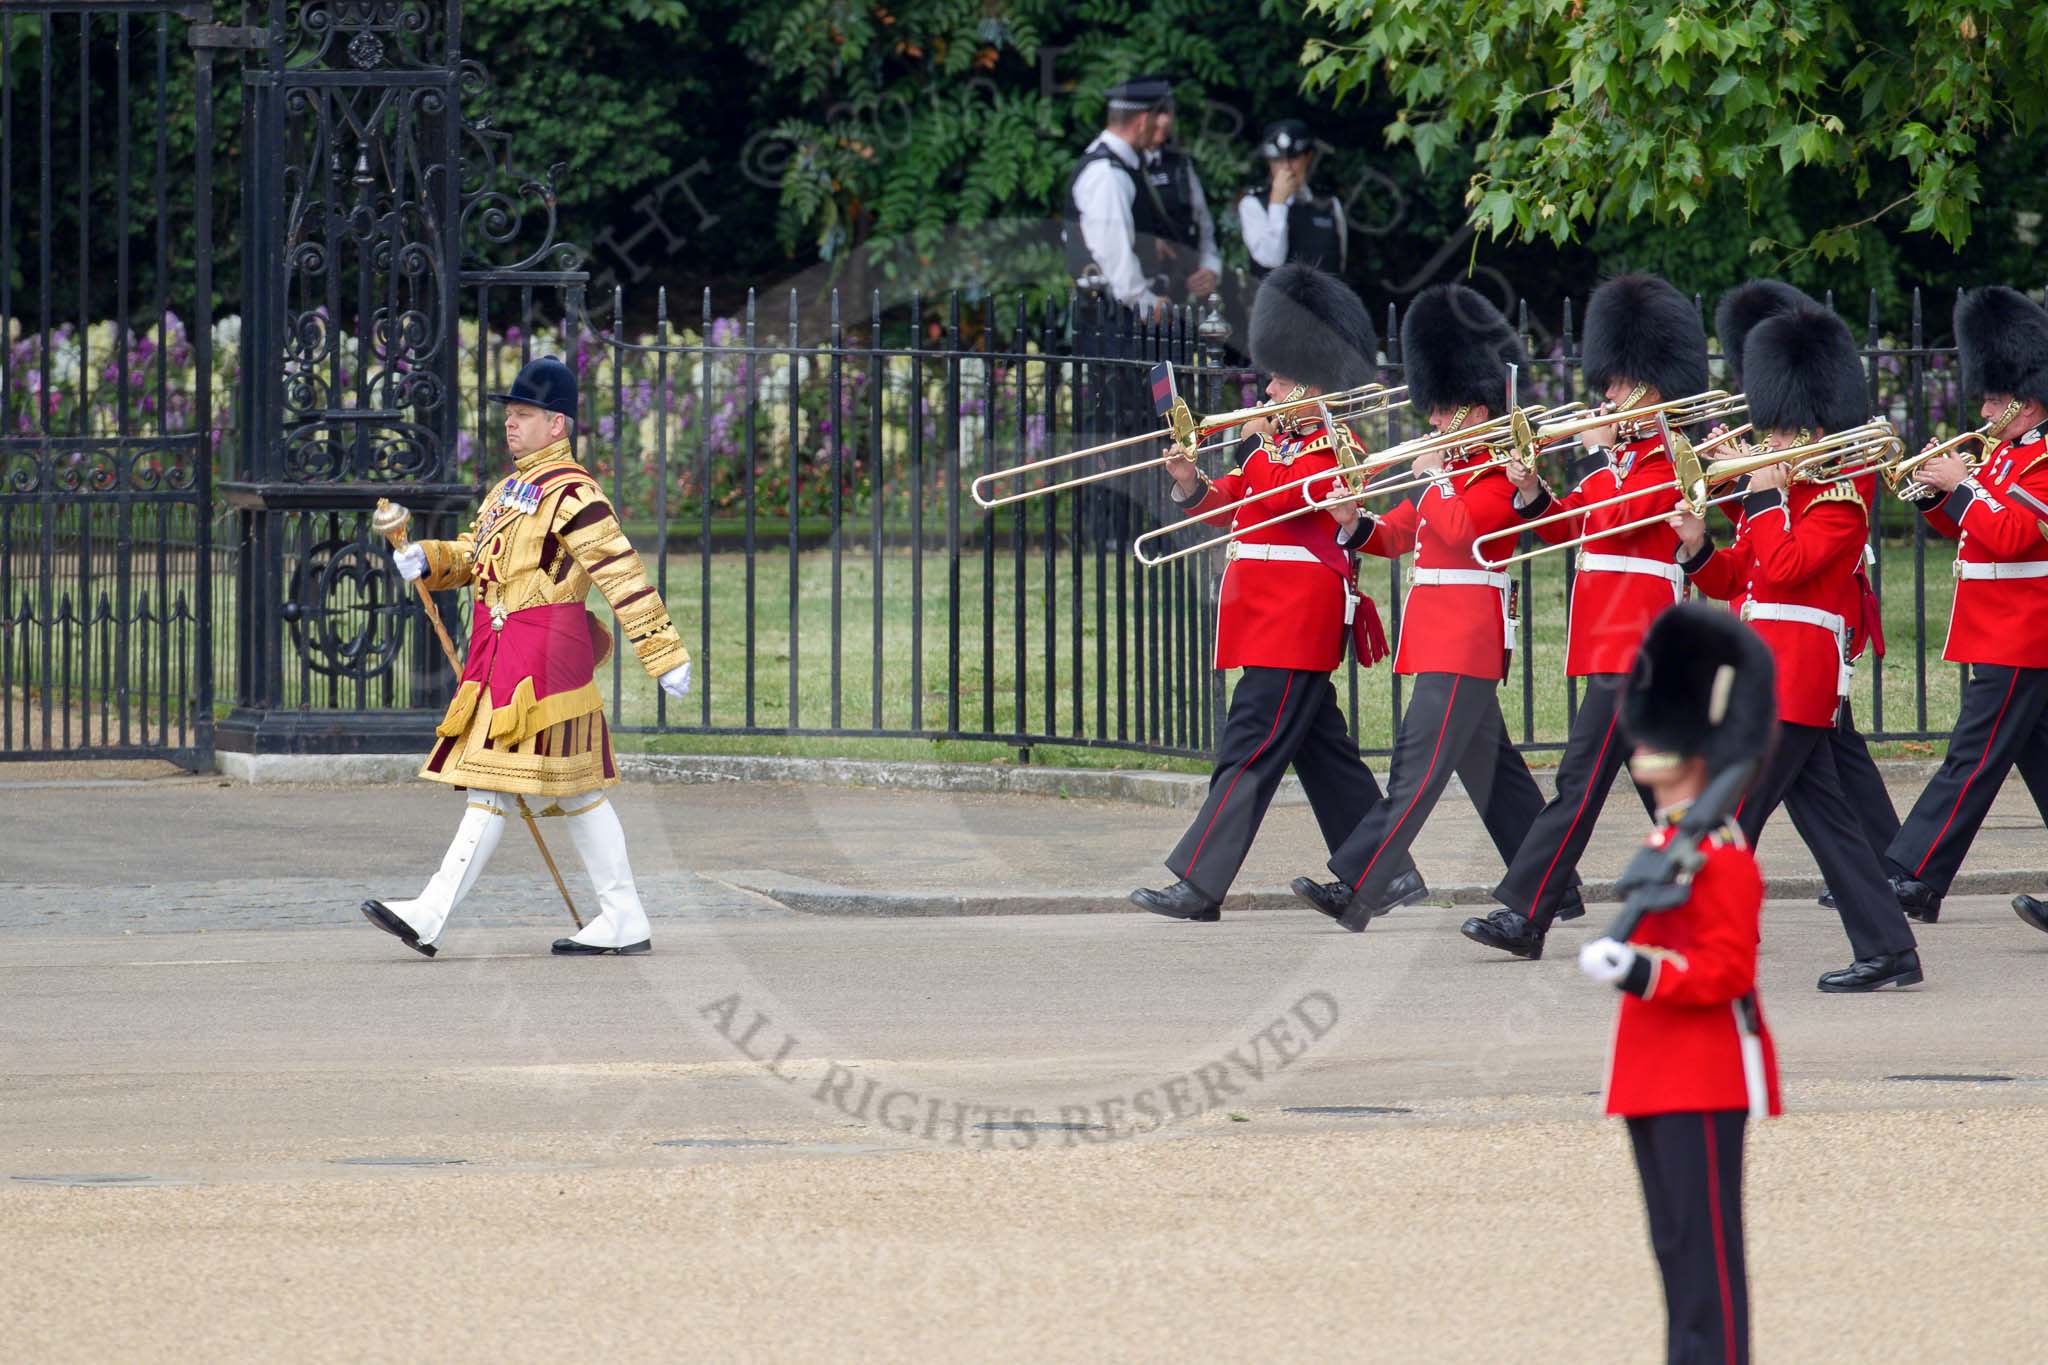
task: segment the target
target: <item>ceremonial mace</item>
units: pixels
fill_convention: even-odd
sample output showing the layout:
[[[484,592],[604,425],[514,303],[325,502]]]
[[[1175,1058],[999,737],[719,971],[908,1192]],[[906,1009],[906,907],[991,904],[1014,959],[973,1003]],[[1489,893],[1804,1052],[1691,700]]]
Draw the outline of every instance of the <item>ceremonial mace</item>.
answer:
[[[372,529],[387,539],[394,553],[405,548],[408,542],[409,509],[380,498],[371,519]],[[534,816],[522,794],[513,793],[520,813],[551,875],[578,930],[584,926],[556,863],[545,843]],[[459,679],[464,670],[438,609],[423,581],[414,578],[412,585],[455,676]]]

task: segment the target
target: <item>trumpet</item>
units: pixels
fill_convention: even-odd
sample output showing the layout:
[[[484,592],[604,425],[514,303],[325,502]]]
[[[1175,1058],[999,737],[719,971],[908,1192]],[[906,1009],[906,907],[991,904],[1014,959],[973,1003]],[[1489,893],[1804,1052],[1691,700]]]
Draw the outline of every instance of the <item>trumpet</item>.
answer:
[[[1695,447],[1674,432],[1670,439],[1675,476],[1667,486],[1694,516],[1704,516],[1707,510],[1747,496],[1743,491],[1712,495],[1712,490],[1770,466],[1790,463],[1794,480],[1816,484],[1835,483],[1880,472],[1903,451],[1903,444],[1887,420],[1880,419],[1793,446],[1702,463],[1700,455],[1738,440],[1750,429],[1746,426],[1727,431]],[[1655,494],[1657,487],[1600,500],[1569,512],[1553,514],[1479,538],[1473,548],[1474,557],[1488,570],[1497,571],[1521,562],[1641,530],[1663,523],[1672,513],[1672,509],[1496,560],[1484,556],[1479,547],[1485,542],[1589,514],[1596,510]]]
[[[1118,477],[1134,474],[1222,447],[1228,443],[1199,444],[1199,439],[1258,418],[1287,418],[1311,406],[1341,411],[1350,420],[1362,419],[1406,401],[1406,386],[1391,387],[1374,383],[1327,395],[1293,397],[1197,419],[1179,396],[1173,395],[1164,414],[1168,426],[978,476],[969,488],[976,505],[990,510],[1035,497],[1053,495]],[[1169,447],[1159,455],[1001,495],[993,491],[997,486],[1107,452],[1162,441]]]
[[[1595,411],[1560,422],[1548,423],[1534,430],[1526,441],[1518,438],[1517,447],[1523,465],[1532,464],[1535,451],[1571,441],[1587,431],[1612,425],[1634,433],[1648,426],[1683,427],[1730,419],[1746,409],[1745,396],[1712,389],[1698,395],[1646,405],[1637,405],[1610,412]]]
[[[1911,503],[1936,491],[1920,484],[1911,476],[1927,462],[1937,457],[1964,452],[1965,447],[1975,444],[1975,454],[1964,454],[1963,458],[1973,471],[1980,469],[2000,442],[1995,432],[2002,431],[2012,418],[2008,413],[1996,422],[1931,445],[1914,455],[1896,460],[1881,470],[1886,482],[1897,496]]]
[[[1522,407],[1472,427],[1413,439],[1365,460],[1346,427],[1333,425],[1338,441],[1339,469],[1318,471],[1203,512],[1202,520],[1223,516],[1260,501],[1287,508],[1269,517],[1164,553],[1150,553],[1147,547],[1184,529],[1184,523],[1155,528],[1133,539],[1133,552],[1141,565],[1153,567],[1198,554],[1301,516],[1370,497],[1395,494],[1429,482],[1427,475],[1376,485],[1374,477],[1432,451],[1449,451],[1469,445],[1512,439],[1516,431],[1529,429],[1535,420],[1583,411],[1584,405],[1575,403],[1553,408]],[[1320,499],[1306,497],[1306,486],[1317,480],[1340,478],[1349,491]],[[1462,474],[1506,465],[1515,456],[1501,455],[1458,471]],[[1303,489],[1299,505],[1287,506],[1286,493]]]

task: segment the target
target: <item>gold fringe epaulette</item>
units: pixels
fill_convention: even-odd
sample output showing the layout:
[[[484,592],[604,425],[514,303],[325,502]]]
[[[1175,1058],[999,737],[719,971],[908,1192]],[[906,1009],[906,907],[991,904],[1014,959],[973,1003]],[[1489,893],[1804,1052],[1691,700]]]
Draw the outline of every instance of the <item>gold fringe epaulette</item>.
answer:
[[[1842,479],[1827,484],[1814,498],[1813,503],[1817,504],[1832,501],[1843,501],[1854,502],[1868,512],[1868,505],[1855,479]]]

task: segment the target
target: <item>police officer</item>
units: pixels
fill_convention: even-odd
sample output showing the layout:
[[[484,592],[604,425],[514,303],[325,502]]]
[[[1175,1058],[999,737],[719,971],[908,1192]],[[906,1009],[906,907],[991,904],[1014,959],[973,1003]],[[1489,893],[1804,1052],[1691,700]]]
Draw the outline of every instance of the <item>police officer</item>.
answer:
[[[1284,119],[1267,126],[1259,150],[1267,165],[1268,184],[1248,190],[1237,205],[1241,231],[1252,261],[1251,275],[1261,281],[1272,269],[1289,262],[1309,264],[1342,276],[1347,265],[1347,231],[1341,204],[1333,197],[1317,197],[1307,185],[1316,154],[1311,132],[1302,120]]]
[[[1147,319],[1161,317],[1167,305],[1212,292],[1220,278],[1220,259],[1204,190],[1190,158],[1170,142],[1176,114],[1172,86],[1163,76],[1145,76],[1117,84],[1109,89],[1105,128],[1089,144],[1071,177],[1064,211],[1063,238],[1068,266],[1077,281],[1099,278],[1109,297]]]

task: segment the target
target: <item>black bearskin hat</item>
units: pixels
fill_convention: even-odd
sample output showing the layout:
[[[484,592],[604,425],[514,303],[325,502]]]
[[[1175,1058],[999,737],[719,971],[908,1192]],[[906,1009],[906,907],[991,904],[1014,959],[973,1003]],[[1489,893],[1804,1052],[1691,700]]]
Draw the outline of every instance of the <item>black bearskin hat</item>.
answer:
[[[1276,269],[1264,279],[1253,298],[1249,327],[1250,354],[1254,367],[1328,393],[1371,383],[1377,371],[1378,339],[1365,306],[1353,290],[1337,278],[1306,264],[1290,263]]]
[[[2024,295],[2006,286],[1987,286],[1960,297],[1953,316],[1961,360],[1964,392],[1975,395],[1998,394],[2048,403],[2048,314]]]
[[[1774,667],[1768,648],[1747,624],[1723,608],[1688,602],[1665,609],[1653,622],[1639,650],[1621,697],[1621,724],[1634,744],[1681,757],[1701,756],[1713,773],[1764,753],[1772,741],[1776,715]]]
[[[1730,371],[1733,388],[1740,392],[1744,386],[1743,350],[1748,334],[1765,319],[1801,306],[1820,307],[1812,298],[1791,285],[1775,279],[1755,279],[1726,292],[1718,302],[1715,312],[1715,336]]]
[[[1762,320],[1749,333],[1743,348],[1749,418],[1759,432],[1809,429],[1837,433],[1868,421],[1873,408],[1867,381],[1850,328],[1836,314],[1816,305],[1807,305]]]
[[[1520,366],[1526,377],[1529,362],[1517,332],[1490,301],[1468,286],[1453,283],[1433,286],[1422,291],[1411,304],[1401,326],[1402,355],[1411,408],[1425,417],[1434,409],[1483,405],[1492,415],[1501,415],[1507,408],[1509,364]]]
[[[1594,292],[1585,314],[1583,364],[1586,383],[1596,398],[1603,398],[1608,385],[1618,378],[1651,385],[1666,401],[1693,396],[1707,388],[1706,334],[1696,304],[1659,276],[1630,273],[1605,282]]]

